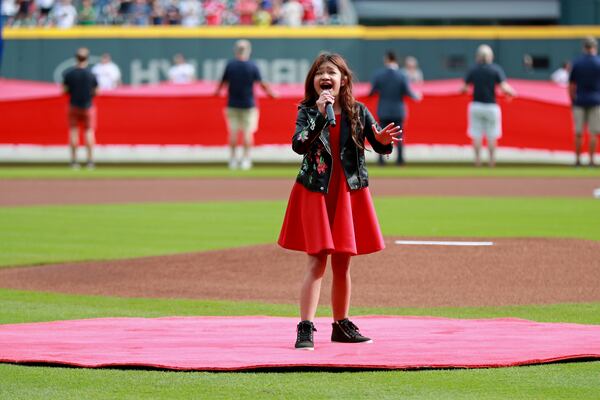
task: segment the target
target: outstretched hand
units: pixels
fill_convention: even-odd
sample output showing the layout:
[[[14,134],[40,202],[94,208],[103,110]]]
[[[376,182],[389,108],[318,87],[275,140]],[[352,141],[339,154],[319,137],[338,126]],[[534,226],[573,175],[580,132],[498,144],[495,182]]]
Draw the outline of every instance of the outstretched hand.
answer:
[[[402,132],[403,134],[402,128],[398,125],[393,124],[395,123],[391,123],[386,126],[379,132],[375,124],[372,125],[372,129],[375,135],[376,140],[382,144],[387,145],[393,142],[402,142]]]

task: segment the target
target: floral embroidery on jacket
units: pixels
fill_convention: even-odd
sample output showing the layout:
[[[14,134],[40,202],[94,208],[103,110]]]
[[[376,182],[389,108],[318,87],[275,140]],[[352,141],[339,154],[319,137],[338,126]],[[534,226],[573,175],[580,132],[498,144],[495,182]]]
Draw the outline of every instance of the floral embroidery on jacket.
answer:
[[[324,174],[327,171],[328,167],[326,163],[322,154],[322,147],[319,146],[319,147],[315,155],[315,159],[316,169],[319,174],[320,175]]]
[[[307,129],[305,129],[300,132],[299,132],[298,136],[298,140],[302,142],[305,142],[308,138],[309,134]]]

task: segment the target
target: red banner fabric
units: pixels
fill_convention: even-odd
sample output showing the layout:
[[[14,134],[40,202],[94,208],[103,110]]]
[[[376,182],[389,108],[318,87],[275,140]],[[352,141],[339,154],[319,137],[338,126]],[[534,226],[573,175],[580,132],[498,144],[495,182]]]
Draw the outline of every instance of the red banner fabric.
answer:
[[[227,144],[227,133],[224,113],[225,97],[212,97],[215,84],[211,82],[199,82],[191,85],[166,84],[137,87],[125,87],[98,95],[95,100],[97,115],[96,137],[99,144],[108,145],[187,145],[222,146]],[[510,81],[520,95],[511,100],[500,96],[499,101],[503,115],[503,134],[498,146],[521,148],[570,151],[573,147],[573,132],[572,119],[566,89],[547,82]],[[2,120],[0,131],[0,144],[63,145],[67,143],[67,99],[58,86],[51,84],[0,80],[0,113]],[[414,88],[425,96],[421,102],[408,101],[409,115],[404,128],[406,144],[426,144],[465,145],[471,143],[467,135],[467,107],[471,96],[458,94],[461,80],[426,82]],[[274,86],[279,98],[271,99],[259,93],[260,120],[255,139],[257,145],[290,143],[298,104],[304,94],[302,84]],[[356,84],[354,90],[357,99],[366,103],[375,115],[377,98],[367,97],[369,84]]]

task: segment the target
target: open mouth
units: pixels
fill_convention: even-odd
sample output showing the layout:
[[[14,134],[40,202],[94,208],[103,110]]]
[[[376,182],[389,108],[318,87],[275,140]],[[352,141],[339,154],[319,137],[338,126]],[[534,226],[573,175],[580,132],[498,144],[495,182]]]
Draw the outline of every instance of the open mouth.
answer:
[[[320,86],[321,89],[324,90],[330,90],[334,87],[333,86],[331,83],[321,83]]]

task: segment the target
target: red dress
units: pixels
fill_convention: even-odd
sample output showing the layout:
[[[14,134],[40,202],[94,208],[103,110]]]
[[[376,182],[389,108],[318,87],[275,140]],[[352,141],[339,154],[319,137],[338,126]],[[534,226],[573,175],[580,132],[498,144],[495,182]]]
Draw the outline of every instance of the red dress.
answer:
[[[353,191],[349,189],[342,167],[340,157],[340,125],[338,114],[336,127],[329,127],[331,148],[333,157],[333,161],[328,193],[311,192],[300,183],[296,182],[291,192],[282,228],[279,237],[278,244],[287,249],[302,251],[310,254],[329,253],[347,253],[352,255],[367,254],[382,250],[385,246],[368,187]]]

